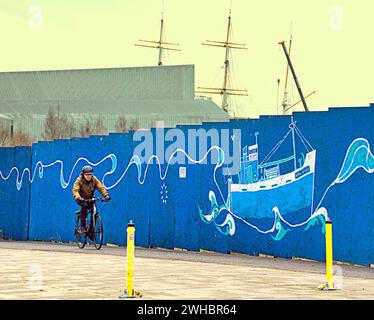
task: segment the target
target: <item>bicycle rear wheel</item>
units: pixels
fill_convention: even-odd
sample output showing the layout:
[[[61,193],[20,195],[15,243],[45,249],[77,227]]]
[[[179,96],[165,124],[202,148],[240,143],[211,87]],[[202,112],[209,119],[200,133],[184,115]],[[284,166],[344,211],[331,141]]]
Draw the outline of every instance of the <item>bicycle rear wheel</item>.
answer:
[[[97,213],[96,212],[94,219],[95,222],[94,225],[92,236],[94,245],[97,250],[100,250],[101,246],[102,248],[103,236],[103,226],[101,218],[99,214]]]
[[[77,215],[76,217],[75,232],[76,242],[78,247],[82,249],[84,248],[87,242],[86,236],[81,232],[81,219],[80,215]]]

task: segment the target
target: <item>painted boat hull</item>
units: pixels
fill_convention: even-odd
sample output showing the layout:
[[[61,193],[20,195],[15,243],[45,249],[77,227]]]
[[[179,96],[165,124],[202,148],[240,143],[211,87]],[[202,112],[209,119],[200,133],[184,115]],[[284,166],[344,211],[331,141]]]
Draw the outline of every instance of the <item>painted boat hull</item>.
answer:
[[[243,218],[251,219],[252,218],[274,218],[273,208],[277,207],[282,216],[307,208],[311,208],[313,201],[315,158],[315,151],[308,153],[303,167],[300,168],[288,174],[270,180],[247,185],[237,184],[230,184],[229,189],[230,203],[231,211]]]

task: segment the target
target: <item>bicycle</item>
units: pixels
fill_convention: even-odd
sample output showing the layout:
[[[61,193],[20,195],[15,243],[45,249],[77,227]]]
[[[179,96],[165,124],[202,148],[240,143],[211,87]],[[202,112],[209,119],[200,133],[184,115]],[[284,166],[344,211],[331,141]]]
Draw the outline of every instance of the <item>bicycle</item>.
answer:
[[[79,248],[83,249],[87,243],[87,238],[91,239],[96,249],[98,250],[102,247],[103,237],[103,224],[97,208],[96,202],[106,202],[108,201],[102,198],[95,197],[91,199],[85,199],[84,202],[88,204],[93,203],[92,208],[87,215],[86,222],[86,226],[89,226],[87,232],[82,232],[81,223],[81,219],[80,210],[76,212],[75,233],[76,241]]]

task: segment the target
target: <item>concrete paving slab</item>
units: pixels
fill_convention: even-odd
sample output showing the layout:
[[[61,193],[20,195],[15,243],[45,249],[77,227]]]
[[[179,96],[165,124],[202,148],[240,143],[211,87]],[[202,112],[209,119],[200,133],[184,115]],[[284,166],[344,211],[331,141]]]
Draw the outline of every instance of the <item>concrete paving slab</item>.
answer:
[[[374,269],[367,267],[339,265],[339,275],[334,278],[342,287],[341,291],[318,291],[317,286],[325,281],[324,264],[319,262],[236,255],[213,254],[193,252],[136,248],[135,273],[134,278],[135,288],[143,293],[143,299],[206,299],[210,300],[253,299],[298,299],[328,300],[335,299],[374,299]],[[0,241],[0,299],[56,299],[60,300],[71,299],[118,299],[126,286],[125,247],[105,246],[99,251],[89,247],[82,250],[71,244],[64,244],[33,242]]]

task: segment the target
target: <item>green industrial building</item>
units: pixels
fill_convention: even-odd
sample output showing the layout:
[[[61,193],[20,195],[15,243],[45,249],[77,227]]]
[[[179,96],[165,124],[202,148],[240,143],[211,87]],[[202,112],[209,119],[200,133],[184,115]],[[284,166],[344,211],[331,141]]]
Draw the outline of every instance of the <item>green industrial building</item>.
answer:
[[[50,109],[57,108],[74,123],[74,132],[71,136],[79,136],[79,129],[89,119],[93,120],[100,119],[104,128],[105,133],[118,131],[118,122],[120,117],[125,117],[127,125],[136,124],[137,128],[154,128],[159,120],[166,127],[174,127],[181,124],[194,125],[204,122],[228,121],[229,117],[218,105],[208,98],[199,98],[195,97],[194,65],[179,65],[177,66],[168,66],[92,69],[41,71],[13,72],[0,72],[0,127],[13,133],[22,133],[30,135],[33,142],[44,139],[45,124],[47,115]]]

